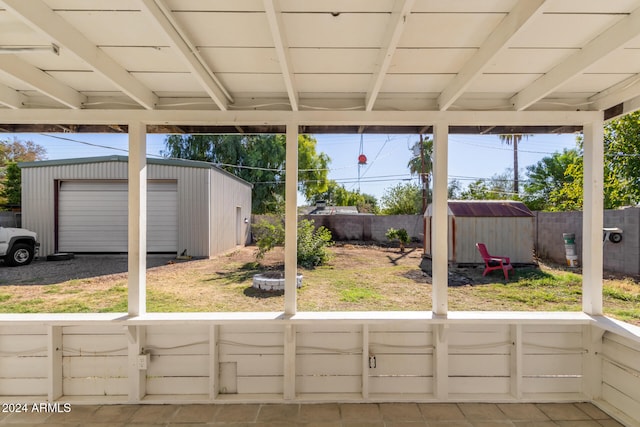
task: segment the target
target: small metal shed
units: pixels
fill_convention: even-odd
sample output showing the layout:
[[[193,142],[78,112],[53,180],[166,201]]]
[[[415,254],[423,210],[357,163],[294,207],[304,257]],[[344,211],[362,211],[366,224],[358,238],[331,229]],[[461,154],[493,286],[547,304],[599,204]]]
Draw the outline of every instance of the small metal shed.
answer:
[[[532,212],[521,202],[507,200],[475,201],[449,200],[448,205],[448,244],[449,250],[448,259],[451,264],[477,264],[483,262],[475,246],[477,242],[485,243],[491,254],[509,256],[512,263],[525,264],[534,264],[534,240],[535,218]],[[430,204],[425,211],[426,228],[425,241],[425,256],[431,257],[431,217],[432,208]]]
[[[42,161],[21,163],[22,175],[22,226],[37,232],[41,243],[41,256],[57,252],[96,253],[127,253],[128,221],[127,156],[106,156],[89,158]],[[147,252],[152,253],[185,253],[193,256],[208,257],[247,243],[249,236],[248,218],[251,214],[251,184],[209,163],[176,159],[147,159]]]

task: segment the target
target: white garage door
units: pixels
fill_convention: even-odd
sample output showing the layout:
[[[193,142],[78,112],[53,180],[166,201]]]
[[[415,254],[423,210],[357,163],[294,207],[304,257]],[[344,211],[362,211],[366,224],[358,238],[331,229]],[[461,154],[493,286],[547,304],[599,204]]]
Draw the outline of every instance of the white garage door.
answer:
[[[58,251],[63,252],[128,252],[128,236],[127,183],[123,181],[63,181],[60,187],[58,209]],[[148,182],[147,241],[147,252],[177,252],[177,182]]]

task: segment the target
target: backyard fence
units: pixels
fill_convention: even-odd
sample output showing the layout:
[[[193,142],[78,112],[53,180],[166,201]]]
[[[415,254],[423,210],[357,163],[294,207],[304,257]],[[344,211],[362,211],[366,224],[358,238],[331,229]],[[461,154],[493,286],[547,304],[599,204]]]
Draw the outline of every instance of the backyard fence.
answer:
[[[389,228],[406,229],[412,241],[424,241],[423,217],[418,215],[306,215],[300,218],[313,220],[317,226],[324,226],[330,230],[335,241],[358,241],[382,243],[389,241],[384,235]],[[640,275],[640,208],[633,207],[616,210],[605,210],[604,215],[604,228],[622,228],[622,239],[618,244],[608,240],[604,241],[604,270],[632,275]],[[575,235],[576,252],[581,262],[582,238],[582,211],[572,212],[535,212],[534,239],[535,252],[538,258],[561,263],[566,263],[566,256],[563,233],[571,233]],[[253,216],[253,223],[258,222],[264,216]]]

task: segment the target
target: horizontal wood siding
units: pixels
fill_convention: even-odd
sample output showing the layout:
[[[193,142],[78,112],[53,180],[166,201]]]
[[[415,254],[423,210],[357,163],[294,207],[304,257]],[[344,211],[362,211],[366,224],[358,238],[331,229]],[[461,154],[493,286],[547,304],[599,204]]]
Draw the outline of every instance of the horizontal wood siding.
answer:
[[[375,357],[374,364],[369,363],[369,396],[394,394],[430,396],[433,392],[434,363],[433,358],[433,336],[431,327],[423,325],[390,325],[373,325],[369,326],[368,355]]]
[[[109,321],[68,320],[62,323],[44,320],[49,315],[40,315],[37,325],[0,319],[0,401],[9,402],[27,398],[45,401],[53,394],[58,401],[93,403],[144,403],[269,402],[337,401],[366,402],[403,401],[558,402],[593,401],[626,421],[640,419],[640,336],[634,340],[634,332],[606,332],[600,341],[599,327],[590,325],[591,319],[550,320],[542,316],[533,316],[525,321],[513,319],[476,321],[472,318],[425,320],[372,320],[345,313],[345,318],[295,321],[281,317],[263,321],[244,320],[239,312],[236,319],[178,321],[136,320],[133,326],[124,318],[115,317]],[[136,361],[140,351],[150,354],[149,366],[133,379],[130,364]],[[294,331],[293,340],[288,337],[288,330]]]
[[[362,393],[362,330],[358,325],[322,325],[304,325],[297,328],[296,341],[296,392],[303,394],[308,393],[313,394]]]
[[[523,393],[580,393],[582,388],[583,366],[583,357],[586,351],[583,345],[583,338],[581,326],[548,326],[538,325],[523,327]]]
[[[186,329],[182,327],[172,326],[150,326],[146,328],[146,342],[143,346],[146,352],[151,353],[150,361],[146,374],[146,393],[151,396],[156,395],[208,395],[209,379],[209,327],[202,325]]]
[[[509,325],[465,325],[451,327],[448,332],[449,364],[449,392],[456,395],[483,393],[484,394],[508,394],[510,379],[510,356],[512,348]]]
[[[603,337],[602,354],[602,397],[604,401],[616,409],[626,414],[634,420],[640,420],[640,342],[635,342],[607,331]]]
[[[235,384],[231,378],[231,387],[226,383],[229,379],[221,380],[219,393],[224,395],[230,390],[237,390],[232,394],[255,394],[282,395],[284,387],[284,328],[271,325],[255,327],[227,325],[220,327],[218,346],[218,358],[221,371],[224,364],[232,364],[235,368]]]
[[[85,326],[68,326],[62,328],[62,390],[64,396],[126,396],[128,392],[128,353],[126,336],[122,327],[114,326],[89,327]]]
[[[46,396],[48,388],[48,359],[47,355],[48,343],[47,329],[43,326],[0,326],[0,399],[4,396]]]

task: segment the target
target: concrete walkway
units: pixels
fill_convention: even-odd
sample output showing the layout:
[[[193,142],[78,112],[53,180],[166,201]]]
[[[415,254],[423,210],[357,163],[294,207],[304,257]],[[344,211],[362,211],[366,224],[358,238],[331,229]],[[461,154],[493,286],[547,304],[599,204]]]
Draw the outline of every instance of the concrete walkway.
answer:
[[[27,411],[27,413],[0,413],[0,426],[88,426],[114,427],[127,426],[232,426],[236,427],[251,426],[363,427],[521,427],[549,427],[556,426],[575,427],[622,426],[592,404],[585,403],[565,404],[490,404],[462,403],[456,404],[376,403],[367,404],[247,404],[173,405],[116,405],[92,406],[70,405],[68,413],[43,413]]]

